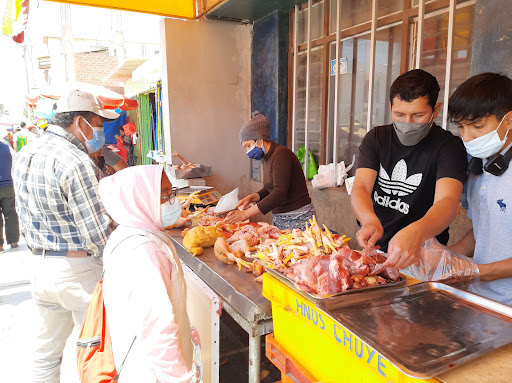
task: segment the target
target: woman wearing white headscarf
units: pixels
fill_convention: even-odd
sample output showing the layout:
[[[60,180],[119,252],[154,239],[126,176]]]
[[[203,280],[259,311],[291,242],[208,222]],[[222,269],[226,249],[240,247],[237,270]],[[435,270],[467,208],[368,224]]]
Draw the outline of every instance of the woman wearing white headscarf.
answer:
[[[136,338],[123,366],[119,383],[162,382],[189,382],[191,378],[192,350],[190,322],[186,310],[186,286],[181,265],[172,242],[162,229],[175,223],[181,213],[181,206],[161,165],[129,167],[99,182],[99,192],[108,213],[119,225],[110,237],[104,252],[104,302],[110,330],[115,363],[119,368],[132,342]]]

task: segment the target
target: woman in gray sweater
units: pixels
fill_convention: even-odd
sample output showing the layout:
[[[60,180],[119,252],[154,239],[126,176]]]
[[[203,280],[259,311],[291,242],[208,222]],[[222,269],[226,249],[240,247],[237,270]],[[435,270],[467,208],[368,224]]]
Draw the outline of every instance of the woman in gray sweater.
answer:
[[[309,194],[301,165],[296,155],[288,148],[271,141],[270,136],[270,120],[258,112],[255,112],[253,118],[242,127],[239,134],[240,142],[249,157],[256,160],[262,160],[263,170],[263,188],[257,192],[249,195],[241,200],[238,205],[243,210],[236,210],[229,213],[226,219],[227,224],[242,221],[261,213],[265,215],[272,210],[273,216],[273,224],[282,230],[291,229],[305,229],[305,225],[316,213]],[[248,207],[252,202],[253,206]]]

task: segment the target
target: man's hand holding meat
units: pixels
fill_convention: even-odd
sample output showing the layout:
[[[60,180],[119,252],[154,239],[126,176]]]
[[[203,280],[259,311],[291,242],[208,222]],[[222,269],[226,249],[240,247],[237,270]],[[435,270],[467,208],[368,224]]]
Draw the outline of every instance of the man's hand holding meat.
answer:
[[[422,235],[411,226],[413,225],[409,225],[395,234],[389,243],[388,248],[388,259],[385,264],[389,267],[393,267],[399,269],[405,268],[415,262],[419,257],[421,253],[421,246],[424,241]]]
[[[356,238],[359,244],[362,248],[369,247],[374,247],[377,241],[383,236],[384,230],[380,222],[376,217],[376,220],[370,223],[364,225],[356,234]]]

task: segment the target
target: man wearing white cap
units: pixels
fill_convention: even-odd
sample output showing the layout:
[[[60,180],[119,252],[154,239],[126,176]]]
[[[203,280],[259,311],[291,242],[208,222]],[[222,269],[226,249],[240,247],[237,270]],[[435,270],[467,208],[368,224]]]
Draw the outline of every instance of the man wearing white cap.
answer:
[[[81,327],[96,284],[101,279],[102,269],[101,255],[110,232],[109,227],[110,220],[99,199],[98,189],[98,170],[87,154],[100,150],[104,143],[103,120],[117,118],[118,114],[104,110],[97,98],[89,93],[73,90],[62,96],[57,103],[56,113],[45,135],[24,148],[16,158],[13,168],[13,178],[16,194],[16,207],[27,244],[31,249],[36,258],[32,283],[32,294],[38,311],[34,349],[31,382],[59,382],[62,353],[66,342],[74,326]]]

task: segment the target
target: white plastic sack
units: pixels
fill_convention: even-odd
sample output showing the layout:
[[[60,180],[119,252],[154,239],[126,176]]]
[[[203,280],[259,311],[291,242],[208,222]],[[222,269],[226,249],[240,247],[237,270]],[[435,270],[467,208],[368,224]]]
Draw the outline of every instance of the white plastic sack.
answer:
[[[336,183],[334,180],[334,164],[332,163],[325,165],[320,165],[318,170],[318,174],[314,176],[312,182],[312,186],[317,189],[330,188],[340,186],[344,183],[344,181],[347,177],[348,173],[354,165],[355,159],[355,154],[353,158],[351,165],[346,166],[343,160],[338,165],[336,171]]]
[[[235,208],[239,201],[238,196],[238,191],[239,193],[238,186],[237,188],[221,197],[214,210],[215,213],[220,213],[232,210]]]
[[[341,161],[338,165],[337,170],[337,186],[341,186],[344,182],[348,175],[348,172],[351,170],[355,163],[355,155],[353,155],[352,162],[350,165],[346,166],[344,162],[345,161]]]
[[[318,174],[314,176],[312,180],[312,184],[313,188],[319,189],[330,188],[335,187],[334,181],[332,175],[330,175]],[[321,167],[325,165],[321,165],[320,167]],[[332,170],[331,173],[332,174]]]

